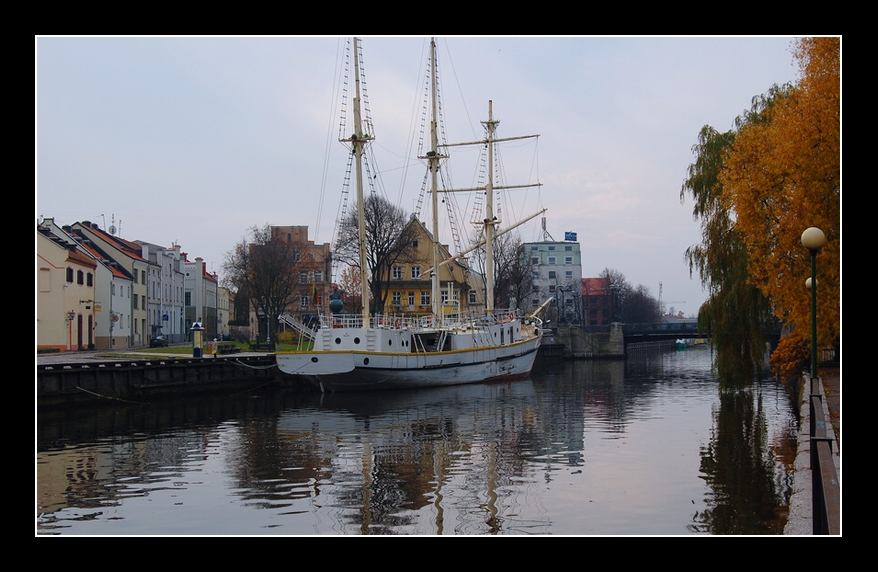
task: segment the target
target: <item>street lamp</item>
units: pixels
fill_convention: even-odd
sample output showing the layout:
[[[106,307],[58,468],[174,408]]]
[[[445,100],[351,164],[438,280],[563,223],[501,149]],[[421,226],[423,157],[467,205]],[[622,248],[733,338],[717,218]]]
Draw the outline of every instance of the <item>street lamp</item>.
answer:
[[[818,252],[826,243],[826,237],[821,229],[814,227],[810,227],[803,232],[801,238],[802,245],[806,247],[810,253],[811,269],[811,276],[806,283],[810,290],[811,298],[811,375],[812,383],[818,378],[817,369],[817,299],[816,258]]]

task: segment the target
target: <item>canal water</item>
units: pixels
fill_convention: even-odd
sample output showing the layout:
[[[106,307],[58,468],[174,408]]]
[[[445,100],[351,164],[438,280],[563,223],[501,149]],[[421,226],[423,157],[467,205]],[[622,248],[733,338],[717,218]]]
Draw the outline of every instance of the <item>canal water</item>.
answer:
[[[624,535],[779,534],[785,521],[795,449],[796,417],[785,390],[770,379],[739,392],[720,392],[707,348],[634,354],[626,361],[569,361],[540,359],[529,381],[390,393],[311,395],[258,388],[243,394],[157,405],[137,404],[63,414],[39,414],[37,421],[37,534],[51,535]]]

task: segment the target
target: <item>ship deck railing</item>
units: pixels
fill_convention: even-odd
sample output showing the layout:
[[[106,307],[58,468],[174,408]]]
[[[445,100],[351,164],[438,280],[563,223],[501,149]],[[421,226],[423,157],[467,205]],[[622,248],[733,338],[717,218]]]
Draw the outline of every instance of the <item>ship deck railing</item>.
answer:
[[[521,318],[520,313],[514,310],[495,310],[493,314],[489,315],[483,312],[458,313],[441,316],[398,313],[388,314],[379,314],[370,316],[370,326],[377,328],[395,329],[417,331],[427,331],[442,328],[455,328],[468,329],[499,323],[504,323]],[[363,317],[357,314],[321,314],[320,319],[320,328],[363,328]]]

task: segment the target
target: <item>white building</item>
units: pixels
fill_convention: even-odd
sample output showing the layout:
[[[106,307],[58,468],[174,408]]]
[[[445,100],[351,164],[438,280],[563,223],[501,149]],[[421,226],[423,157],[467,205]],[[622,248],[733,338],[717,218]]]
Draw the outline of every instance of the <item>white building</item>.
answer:
[[[580,245],[575,240],[575,233],[566,233],[572,240],[562,242],[550,240],[551,236],[546,233],[547,240],[540,242],[523,243],[521,255],[527,257],[532,270],[533,284],[533,293],[530,302],[531,307],[537,307],[550,297],[555,298],[548,310],[554,320],[572,323],[579,323],[581,315],[581,296],[582,273]]]
[[[182,265],[182,255],[179,244],[169,248],[137,240],[137,244],[141,245],[143,256],[150,262],[147,274],[148,329],[150,338],[162,334],[172,343],[186,341],[188,331],[185,327],[184,306],[185,281]]]
[[[207,272],[204,260],[197,256],[194,262],[189,261],[183,252],[183,259],[181,264],[184,275],[184,327],[187,335],[193,323],[197,321],[205,328],[204,335],[207,340],[219,337],[218,291],[217,276]],[[224,319],[228,320],[227,312]]]

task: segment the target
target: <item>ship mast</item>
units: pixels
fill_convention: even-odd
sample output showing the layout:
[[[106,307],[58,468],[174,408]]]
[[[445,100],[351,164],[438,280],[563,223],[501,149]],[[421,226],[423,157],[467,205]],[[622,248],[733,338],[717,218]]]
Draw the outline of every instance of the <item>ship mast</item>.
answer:
[[[493,214],[493,149],[494,131],[500,120],[493,120],[493,102],[489,99],[488,106],[488,120],[480,122],[487,128],[487,147],[488,175],[485,188],[486,196],[486,216],[483,222],[485,233],[486,292],[486,313],[491,316],[494,312],[494,280],[493,247],[495,225],[498,221]]]
[[[442,143],[442,147],[470,145],[487,145],[488,165],[488,175],[486,185],[482,187],[463,189],[446,189],[446,192],[467,192],[478,191],[486,193],[486,216],[483,222],[485,233],[485,241],[456,256],[461,256],[484,244],[486,251],[486,312],[492,315],[494,311],[493,289],[494,285],[493,242],[496,237],[543,213],[544,209],[509,227],[498,233],[496,227],[500,222],[493,212],[493,196],[495,190],[541,186],[541,183],[495,187],[493,180],[493,144],[499,142],[538,137],[538,135],[517,136],[495,139],[494,132],[500,121],[493,118],[493,103],[489,99],[489,118],[481,122],[487,128],[487,136],[486,140],[458,143]],[[432,224],[433,240],[433,266],[430,270],[432,283],[432,308],[434,315],[439,316],[441,308],[439,301],[439,270],[452,259],[440,261],[440,246],[438,234],[438,177],[439,161],[448,157],[439,153],[437,118],[436,44],[434,37],[431,41],[431,67],[432,99],[431,122],[431,149],[424,158],[428,159],[432,177],[431,185],[433,218]]]
[[[431,38],[431,120],[430,124],[431,142],[431,149],[427,154],[431,176],[432,224],[432,251],[433,263],[431,271],[431,302],[433,315],[437,317],[441,316],[440,293],[440,254],[438,208],[438,179],[439,161],[445,157],[438,153],[438,122],[437,118],[438,102],[436,71],[436,40]]]
[[[353,46],[355,93],[353,101],[354,123],[354,132],[349,140],[353,148],[355,159],[356,185],[358,216],[358,236],[359,260],[361,271],[362,327],[366,328],[370,327],[369,318],[369,292],[367,274],[366,237],[362,158],[365,147],[374,137],[363,134],[361,111],[358,38],[354,37],[352,42]]]

